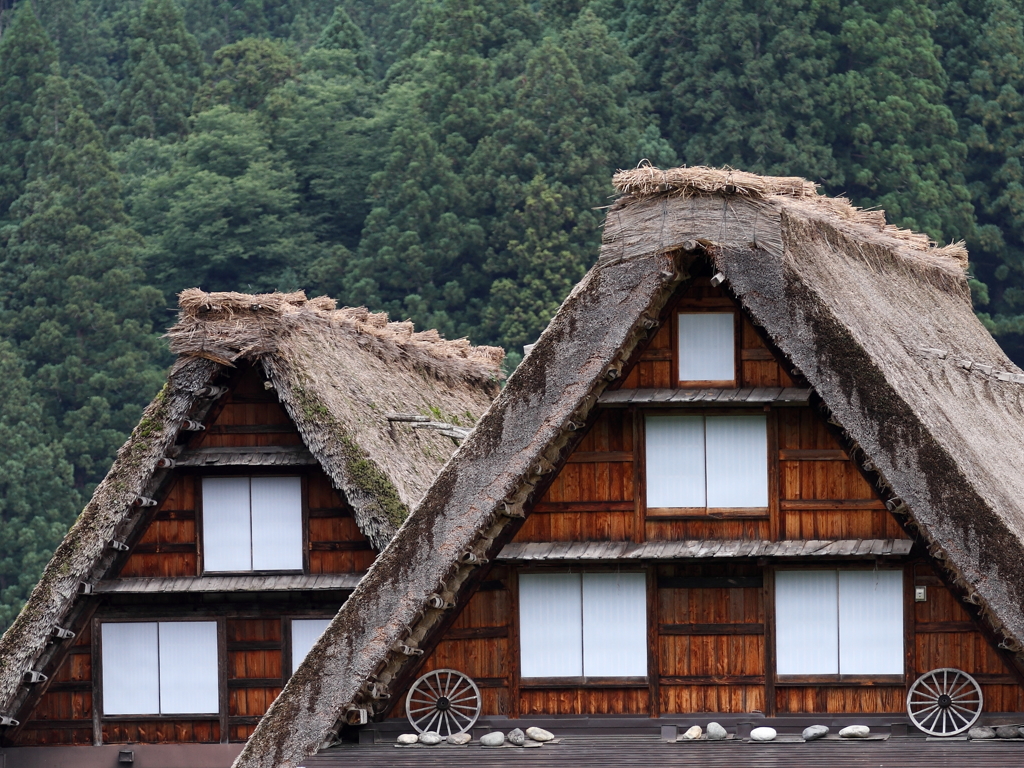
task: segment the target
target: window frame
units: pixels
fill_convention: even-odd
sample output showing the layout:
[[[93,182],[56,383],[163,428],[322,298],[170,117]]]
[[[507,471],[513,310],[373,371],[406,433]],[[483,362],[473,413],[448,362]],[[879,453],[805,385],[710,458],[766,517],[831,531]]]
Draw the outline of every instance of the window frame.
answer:
[[[524,689],[609,688],[656,688],[658,679],[656,646],[657,640],[657,601],[656,574],[652,567],[632,566],[625,569],[616,566],[574,567],[551,568],[540,566],[521,566],[513,569],[514,589],[511,605],[511,618],[513,633],[510,644],[512,655],[510,674],[515,687]],[[520,585],[519,580],[524,575],[584,574],[613,573],[617,572],[643,574],[645,578],[645,600],[644,604],[647,674],[642,676],[571,676],[527,677],[522,674],[521,615]]]
[[[193,473],[195,502],[195,531],[197,555],[196,564],[198,576],[210,576],[245,575],[264,576],[298,574],[310,574],[310,536],[309,483],[308,470],[304,467],[294,467],[294,471],[265,473],[240,473],[237,467],[203,468]],[[300,481],[301,569],[291,569],[271,570],[259,569],[236,571],[207,571],[205,561],[204,532],[203,481],[207,477],[234,477],[243,478],[298,477]]]
[[[795,687],[817,685],[864,685],[904,687],[912,677],[914,664],[910,657],[914,650],[915,622],[913,595],[913,564],[897,564],[881,565],[861,563],[845,563],[838,560],[812,564],[773,566],[766,568],[765,591],[766,607],[770,605],[771,613],[765,620],[766,631],[770,629],[770,638],[766,643],[766,669],[772,677],[774,687]],[[777,645],[776,576],[779,571],[819,571],[824,570],[841,572],[885,570],[899,572],[901,576],[902,628],[901,636],[903,667],[903,674],[779,674],[777,670]]]
[[[321,616],[304,614],[286,614],[281,617],[284,624],[282,628],[282,658],[281,662],[283,679],[286,684],[298,667],[294,663],[293,623],[297,621],[326,620],[329,626],[336,614],[325,615]]]
[[[674,309],[671,315],[670,339],[672,358],[672,379],[680,389],[717,388],[726,389],[734,389],[740,386],[742,360],[741,362],[740,340],[742,332],[742,318],[731,301],[721,306],[684,302]],[[733,318],[733,375],[732,379],[716,380],[696,380],[682,379],[680,375],[680,340],[679,331],[680,315],[719,314],[731,314]]]
[[[649,408],[636,411],[635,476],[638,480],[636,491],[638,505],[642,508],[643,518],[647,520],[703,519],[708,520],[779,520],[779,469],[778,424],[776,410],[769,405],[753,406],[730,408],[698,407],[694,408]],[[647,445],[646,422],[648,416],[729,416],[762,414],[766,415],[767,465],[767,507],[649,507],[647,501]]]
[[[228,701],[227,688],[228,676],[226,652],[227,643],[226,628],[226,618],[214,616],[190,616],[186,617],[158,614],[153,616],[143,615],[135,617],[94,617],[91,622],[92,702],[94,730],[102,723],[150,721],[219,721],[223,730],[228,712]],[[105,714],[103,699],[102,624],[115,624],[162,623],[204,622],[216,624],[217,652],[217,673],[218,711],[210,713],[171,713]]]

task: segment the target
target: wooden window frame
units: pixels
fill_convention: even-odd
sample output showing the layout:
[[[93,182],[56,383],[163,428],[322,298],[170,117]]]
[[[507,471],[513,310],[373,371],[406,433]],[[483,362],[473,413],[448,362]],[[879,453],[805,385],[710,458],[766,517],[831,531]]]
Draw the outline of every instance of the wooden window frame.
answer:
[[[244,575],[262,576],[310,574],[310,546],[309,469],[296,467],[294,472],[252,473],[240,473],[234,466],[189,472],[193,476],[195,500],[197,567],[197,576],[221,576]],[[223,571],[207,572],[205,569],[203,499],[203,479],[207,477],[243,477],[247,478],[260,477],[296,477],[300,478],[301,539],[302,565],[300,569]]]
[[[94,746],[102,744],[102,723],[150,721],[172,721],[195,720],[221,722],[221,741],[225,741],[223,722],[227,716],[227,689],[226,616],[160,616],[134,618],[122,617],[94,617],[91,622],[93,683],[92,691],[93,707]],[[108,715],[103,713],[103,693],[102,624],[157,623],[161,622],[215,622],[217,627],[218,698],[220,711],[215,713],[131,714]]]
[[[510,693],[514,690],[518,702],[518,691],[524,689],[547,689],[586,688],[591,689],[646,688],[656,685],[657,677],[650,674],[653,665],[657,670],[657,659],[651,656],[652,635],[656,646],[657,626],[657,615],[651,616],[652,580],[656,583],[655,565],[631,565],[624,569],[620,566],[603,565],[587,566],[582,565],[565,567],[521,566],[512,568],[510,576],[514,581],[514,598],[512,602],[512,622],[509,629],[509,652],[513,654],[510,666],[510,676],[514,681],[514,686],[510,686]],[[526,677],[521,674],[521,650],[519,578],[524,574],[599,573],[621,572],[644,573],[646,577],[646,618],[645,637],[647,641],[647,657],[648,676],[572,676]],[[655,588],[653,600],[656,607],[657,592]],[[518,716],[518,704],[516,704],[516,716]]]
[[[740,408],[709,408],[637,410],[634,421],[636,432],[634,448],[636,467],[635,476],[638,481],[635,485],[641,518],[647,521],[694,520],[777,520],[779,516],[779,477],[778,422],[776,411],[766,404],[760,411],[754,407]],[[647,507],[646,439],[646,418],[649,414],[661,416],[684,415],[718,416],[725,415],[753,415],[762,411],[766,416],[768,506],[764,507],[743,508],[689,507]]]
[[[834,686],[839,687],[906,687],[913,676],[913,670],[907,666],[912,654],[907,649],[913,645],[913,616],[908,623],[907,615],[908,589],[912,601],[913,585],[913,574],[908,574],[907,565],[903,563],[894,566],[870,564],[848,564],[832,561],[812,564],[806,563],[766,566],[765,579],[766,679],[771,681],[772,689],[782,687]],[[871,571],[878,570],[898,571],[902,573],[903,611],[903,644],[904,674],[852,675],[839,673],[834,675],[781,675],[776,672],[777,662],[776,645],[777,625],[775,582],[775,573],[779,570],[793,571],[799,570]],[[770,603],[770,615],[767,609]]]
[[[726,306],[704,306],[683,302],[673,310],[671,317],[670,340],[672,356],[672,377],[679,389],[717,388],[728,389],[738,388],[741,377],[741,361],[740,341],[742,330],[742,317],[731,302]],[[689,314],[733,314],[733,378],[726,380],[685,380],[680,378],[679,331],[679,316]]]
[[[337,613],[326,615],[292,614],[282,614],[282,668],[282,687],[288,681],[295,672],[292,655],[292,628],[294,620],[326,620],[331,623]]]

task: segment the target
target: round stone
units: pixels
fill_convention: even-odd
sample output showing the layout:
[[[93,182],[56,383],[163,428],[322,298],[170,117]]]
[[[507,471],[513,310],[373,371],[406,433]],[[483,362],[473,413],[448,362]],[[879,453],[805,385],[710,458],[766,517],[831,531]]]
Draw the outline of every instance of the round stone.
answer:
[[[821,725],[812,725],[803,730],[802,737],[805,741],[811,741],[823,738],[831,731],[827,726]]]
[[[764,742],[773,741],[777,735],[776,729],[769,727],[763,726],[755,728],[751,731],[750,737],[753,741]]]
[[[699,725],[694,725],[687,730],[681,737],[684,740],[696,740],[701,738],[703,731]]]
[[[514,745],[521,746],[526,742],[526,734],[520,728],[515,728],[507,734],[507,740]]]
[[[550,732],[542,728],[536,727],[530,727],[525,730],[525,735],[532,740],[540,742],[547,742],[554,739],[554,735]]]
[[[435,732],[425,732],[420,734],[419,733],[418,742],[427,745],[437,745],[443,740],[439,733]]]
[[[710,722],[707,727],[707,736],[708,740],[724,740],[728,738],[728,733],[725,728],[716,722]]]
[[[486,734],[480,738],[480,742],[483,746],[496,747],[503,745],[505,741],[505,734],[501,732],[493,732]]]
[[[984,740],[996,738],[996,730],[988,726],[975,726],[969,729],[968,736],[970,740]]]
[[[419,738],[418,734],[412,733],[414,734],[402,734],[397,737],[397,743],[405,745],[414,744],[418,742]]]
[[[467,732],[468,733],[461,733],[451,734],[446,737],[446,743],[454,745],[463,745],[468,744],[471,740],[471,734]]]
[[[1011,739],[1020,737],[1019,731],[1017,726],[1004,725],[995,727],[995,734],[998,739]]]
[[[860,725],[850,725],[840,730],[838,735],[842,738],[864,738],[870,735],[870,730],[868,726]]]

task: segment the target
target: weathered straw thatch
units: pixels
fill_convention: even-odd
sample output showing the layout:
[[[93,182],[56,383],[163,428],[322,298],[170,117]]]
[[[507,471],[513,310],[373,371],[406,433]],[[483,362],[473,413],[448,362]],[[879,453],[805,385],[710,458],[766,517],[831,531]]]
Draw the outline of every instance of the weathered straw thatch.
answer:
[[[844,430],[853,455],[877,476],[884,498],[914,527],[1016,653],[1024,640],[1024,477],[1019,468],[1024,435],[1024,374],[1009,361],[973,315],[963,269],[966,255],[961,244],[938,249],[925,237],[886,226],[882,212],[861,212],[845,201],[816,196],[810,183],[703,168],[666,171],[646,167],[615,177],[625,195],[609,210],[599,262],[574,289],[529,355],[372,568],[268,712],[236,762],[236,768],[293,766],[320,746],[349,707],[386,712],[412,665],[400,649],[427,644],[448,610],[429,607],[432,593],[459,606],[474,568],[466,554],[494,558],[542,476],[560,466],[598,396],[629,359],[693,264],[711,259],[741,303],[812,386]]]
[[[132,505],[139,496],[157,497],[170,473],[156,467],[159,458],[177,456],[176,440],[184,419],[202,420],[214,402],[198,392],[243,361],[260,363],[311,453],[354,508],[356,523],[377,549],[382,549],[454,450],[453,440],[435,432],[388,422],[388,412],[416,413],[470,425],[496,396],[502,350],[441,339],[436,332],[414,333],[411,323],[388,323],[386,315],[369,313],[364,309],[335,309],[332,299],[307,300],[302,293],[258,295],[186,291],[181,296],[181,316],[169,333],[172,350],[179,355],[166,384],[148,408],[103,481],[55,553],[18,618],[0,640],[0,714],[15,713],[27,690],[19,684],[25,671],[46,665],[57,645],[49,643],[53,627],[69,623],[81,609],[80,585],[91,585],[106,577],[116,554],[109,543],[129,539],[142,517]]]

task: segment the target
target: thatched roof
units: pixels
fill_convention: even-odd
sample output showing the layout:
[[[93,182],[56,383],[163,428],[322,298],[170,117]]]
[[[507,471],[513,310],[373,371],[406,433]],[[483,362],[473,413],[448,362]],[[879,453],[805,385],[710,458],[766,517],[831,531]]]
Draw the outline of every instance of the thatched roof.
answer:
[[[68,623],[81,608],[77,600],[81,583],[92,585],[107,576],[116,555],[109,542],[128,540],[144,516],[132,511],[136,497],[156,497],[169,474],[156,466],[159,459],[178,455],[177,438],[184,419],[203,420],[213,403],[200,389],[224,380],[238,364],[258,364],[298,428],[306,447],[354,509],[356,524],[378,550],[383,548],[454,450],[454,441],[436,430],[414,429],[415,424],[389,421],[389,414],[415,414],[471,427],[497,393],[502,350],[441,339],[436,332],[414,333],[412,323],[389,323],[387,316],[360,309],[337,309],[328,297],[307,300],[303,293],[258,295],[193,291],[181,293],[179,322],[167,333],[177,359],[162,390],[148,407],[108,473],[56,551],[21,613],[0,641],[0,715],[16,712],[27,690],[20,683],[25,671],[46,665],[57,644],[48,643],[53,627]]]
[[[384,712],[411,672],[413,658],[399,652],[426,642],[451,608],[432,609],[430,595],[459,606],[479,570],[465,554],[494,558],[515,526],[515,518],[545,475],[560,466],[597,399],[656,325],[669,297],[694,269],[710,260],[746,310],[808,382],[843,429],[854,457],[877,478],[881,493],[920,535],[1015,653],[1024,641],[1024,477],[1019,468],[1024,437],[1024,374],[1010,362],[973,315],[965,277],[963,245],[936,247],[928,238],[886,225],[883,213],[856,210],[849,202],[819,196],[809,182],[701,168],[666,171],[644,167],[615,177],[622,196],[608,212],[600,260],[571,293],[529,355],[350,598],[259,725],[235,765],[240,768],[293,766],[321,745],[349,706]]]

